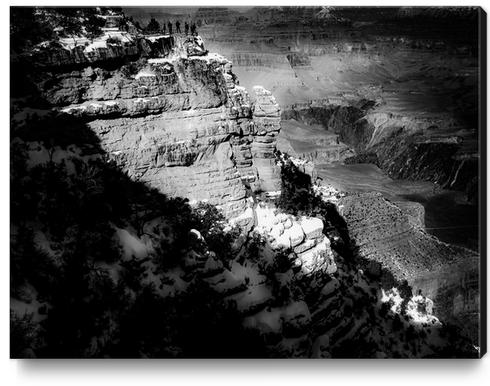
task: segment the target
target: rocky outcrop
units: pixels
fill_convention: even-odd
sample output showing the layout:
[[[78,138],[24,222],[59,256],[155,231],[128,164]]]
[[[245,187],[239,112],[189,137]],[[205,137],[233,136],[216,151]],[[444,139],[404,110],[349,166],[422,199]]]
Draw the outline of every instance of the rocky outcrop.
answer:
[[[335,273],[337,269],[333,253],[330,247],[330,241],[323,233],[324,224],[322,220],[318,218],[306,217],[296,217],[285,213],[281,213],[278,209],[262,204],[255,209],[256,223],[255,232],[261,234],[268,242],[268,244],[272,250],[281,251],[290,251],[291,254],[289,258],[294,260],[294,264],[297,270],[306,275],[323,273],[329,275]]]
[[[139,57],[142,51],[150,52],[150,47],[145,40],[123,31],[115,30],[93,39],[89,39],[82,36],[76,36],[68,38],[62,38],[57,41],[49,41],[41,43],[35,47],[32,51],[26,54],[30,60],[40,67],[47,68],[55,68],[61,66],[72,67],[83,66],[98,62],[119,61],[129,58],[135,58]]]
[[[80,60],[76,63],[87,65],[79,70],[64,72],[65,59],[56,61],[53,52],[50,71],[39,71],[36,84],[44,99],[62,112],[82,119],[99,137],[102,149],[135,180],[143,181],[169,195],[186,197],[193,201],[205,200],[221,207],[227,216],[232,217],[244,211],[247,189],[277,192],[280,188],[279,170],[274,157],[277,135],[280,130],[280,110],[271,93],[260,86],[254,88],[254,103],[243,87],[239,86],[229,61],[220,55],[207,53],[199,37],[183,39],[179,36],[167,57],[143,59],[112,70],[91,65],[95,60]],[[69,51],[72,55],[80,49],[78,45]],[[153,38],[152,44],[159,41]]]
[[[266,191],[280,191],[280,168],[277,164],[275,158],[275,154],[277,136],[281,128],[280,123],[280,111],[279,107],[271,93],[262,87],[254,86],[255,100],[253,118],[255,129],[255,135],[251,144],[251,151],[254,165],[257,171],[258,177],[258,184],[255,184],[256,188]]]

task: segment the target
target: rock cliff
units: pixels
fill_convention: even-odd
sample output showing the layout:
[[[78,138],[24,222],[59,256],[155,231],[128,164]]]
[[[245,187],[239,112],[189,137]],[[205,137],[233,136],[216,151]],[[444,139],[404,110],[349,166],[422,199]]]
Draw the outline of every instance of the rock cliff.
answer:
[[[211,204],[220,205],[226,214],[232,217],[244,210],[247,190],[279,191],[279,169],[275,163],[274,154],[277,134],[280,130],[280,110],[271,93],[259,86],[253,88],[253,102],[245,89],[239,86],[230,61],[219,55],[207,53],[199,36],[186,38],[164,36],[145,39],[121,33],[127,39],[114,46],[101,39],[85,47],[82,43],[62,48],[47,46],[39,47],[32,61],[43,63],[34,80],[41,97],[55,109],[83,120],[99,137],[102,149],[136,180],[145,182],[166,194],[185,197],[195,201],[208,200]],[[111,68],[108,63],[116,58],[125,62],[121,67]],[[159,42],[170,51],[162,52],[154,47]],[[77,70],[69,70],[67,66],[78,65]]]

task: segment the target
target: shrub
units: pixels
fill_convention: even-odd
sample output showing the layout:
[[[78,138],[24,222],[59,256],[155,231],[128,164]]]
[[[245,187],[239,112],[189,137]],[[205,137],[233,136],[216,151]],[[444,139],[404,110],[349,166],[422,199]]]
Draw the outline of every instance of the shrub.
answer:
[[[210,251],[214,251],[219,259],[224,262],[229,261],[233,255],[233,243],[240,234],[240,230],[236,227],[230,230],[224,230],[227,226],[227,220],[216,206],[204,202],[200,202],[192,209],[192,218],[189,225],[199,231],[203,237]]]
[[[28,350],[31,350],[36,347],[39,333],[38,329],[33,321],[33,314],[25,314],[24,316],[20,317],[11,311],[10,314],[10,354],[11,358],[24,358],[29,356]]]

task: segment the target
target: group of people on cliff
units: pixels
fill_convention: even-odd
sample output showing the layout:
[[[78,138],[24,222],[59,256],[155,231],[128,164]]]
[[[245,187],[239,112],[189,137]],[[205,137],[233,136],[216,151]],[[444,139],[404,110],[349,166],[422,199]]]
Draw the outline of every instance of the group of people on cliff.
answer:
[[[189,31],[191,35],[197,35],[197,28],[195,23],[188,24],[187,20],[184,24],[184,29],[185,35],[189,35]],[[166,25],[168,28],[168,32],[171,36],[173,33],[173,25],[171,21],[169,20],[167,24],[163,23],[163,31],[164,35],[167,31],[166,30]],[[175,21],[175,33],[182,33],[180,21],[176,20],[178,21]]]
[[[167,22],[164,21],[161,26],[156,19],[152,18],[146,28],[146,31],[152,33],[161,32],[164,34],[174,35],[174,23],[170,20]],[[185,35],[189,35],[189,34],[193,36],[197,35],[197,28],[195,23],[186,21],[184,23],[184,31]],[[175,22],[175,34],[182,34],[181,23],[178,19]]]

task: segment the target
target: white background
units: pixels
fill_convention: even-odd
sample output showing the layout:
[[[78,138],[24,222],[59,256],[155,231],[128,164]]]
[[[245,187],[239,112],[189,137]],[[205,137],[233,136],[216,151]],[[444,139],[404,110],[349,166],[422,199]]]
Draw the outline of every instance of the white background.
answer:
[[[490,384],[490,355],[481,360],[374,360],[256,360],[250,361],[228,360],[119,360],[23,360],[9,360],[9,353],[9,171],[9,10],[7,5],[65,5],[92,6],[109,5],[120,6],[219,5],[223,6],[240,5],[339,5],[366,6],[394,6],[399,5],[426,6],[430,5],[445,6],[479,5],[486,8],[483,2],[461,1],[414,1],[410,3],[369,0],[343,1],[262,1],[164,1],[106,1],[102,2],[86,1],[41,1],[34,2],[16,1],[3,4],[0,9],[1,46],[2,60],[0,91],[1,98],[0,139],[1,206],[0,210],[1,242],[0,265],[1,283],[0,300],[0,385],[107,385],[111,384],[144,386],[149,385],[247,385],[254,386],[258,384],[307,386],[314,385],[393,385],[399,386],[408,385],[449,385],[468,386]]]

